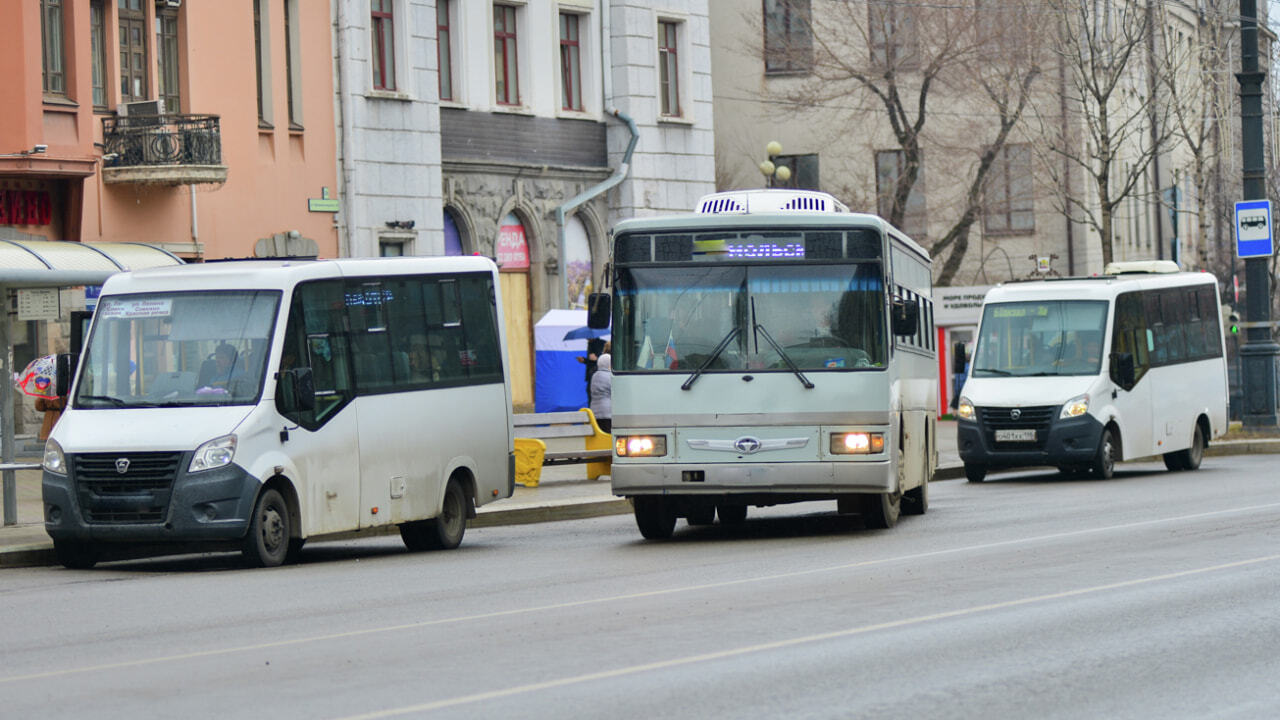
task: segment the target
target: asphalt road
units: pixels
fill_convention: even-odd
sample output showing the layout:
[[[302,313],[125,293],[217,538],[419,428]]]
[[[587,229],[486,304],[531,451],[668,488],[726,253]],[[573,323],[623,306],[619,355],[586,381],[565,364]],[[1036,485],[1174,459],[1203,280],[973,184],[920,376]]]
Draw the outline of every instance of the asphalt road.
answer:
[[[979,485],[956,481],[933,483],[929,515],[904,518],[893,531],[872,531],[818,503],[755,511],[740,530],[683,527],[671,542],[643,542],[629,516],[471,530],[458,551],[411,555],[392,537],[308,546],[299,565],[268,571],[241,569],[235,556],[203,556],[108,564],[86,573],[46,567],[0,573],[0,716],[7,717],[538,718],[830,717],[975,718],[1271,718],[1280,716],[1280,499],[1274,455],[1207,458],[1200,472],[1168,474],[1161,465],[1125,465],[1112,482],[1063,478],[1048,472],[1003,476]]]

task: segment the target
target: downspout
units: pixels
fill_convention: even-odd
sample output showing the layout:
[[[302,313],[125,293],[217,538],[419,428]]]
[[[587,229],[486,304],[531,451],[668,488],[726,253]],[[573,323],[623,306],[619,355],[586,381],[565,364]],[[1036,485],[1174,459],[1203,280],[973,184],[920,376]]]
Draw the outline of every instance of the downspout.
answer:
[[[354,165],[351,156],[353,141],[352,103],[348,90],[350,86],[350,70],[351,64],[345,37],[347,29],[347,4],[349,0],[335,0],[337,7],[337,23],[336,41],[338,56],[338,68],[336,82],[339,99],[339,110],[341,126],[340,142],[341,170],[341,187],[339,192],[341,200],[344,230],[340,235],[339,250],[339,257],[351,257],[356,225],[354,214],[354,199],[351,190],[353,185]]]
[[[568,293],[568,278],[566,261],[565,232],[566,215],[590,200],[606,192],[623,181],[629,173],[631,158],[639,137],[638,129],[633,119],[615,107],[608,107],[607,112],[626,125],[630,133],[630,139],[619,166],[609,178],[575,196],[554,210],[559,248],[559,266],[563,307],[567,308],[571,305]],[[602,87],[605,104],[612,101],[609,5],[610,0],[603,0],[601,4],[602,40]]]
[[[1065,236],[1067,253],[1068,275],[1073,277],[1076,273],[1074,253],[1074,226],[1070,195],[1072,190],[1071,183],[1071,160],[1064,154],[1062,161],[1063,165],[1062,180],[1062,190],[1064,202]],[[1066,88],[1067,83],[1065,61],[1059,56],[1059,82],[1060,112],[1062,128],[1063,145],[1066,146],[1070,129]]]
[[[191,228],[191,232],[192,252],[198,252],[199,236],[197,210],[197,201],[195,188],[194,184],[189,186],[190,192]]]

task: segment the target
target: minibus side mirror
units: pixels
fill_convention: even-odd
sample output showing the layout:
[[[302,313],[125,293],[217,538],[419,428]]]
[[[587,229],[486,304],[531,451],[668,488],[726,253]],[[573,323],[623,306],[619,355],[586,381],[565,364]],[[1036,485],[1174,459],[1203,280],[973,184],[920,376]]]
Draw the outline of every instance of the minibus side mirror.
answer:
[[[919,329],[919,307],[914,303],[909,303],[900,299],[894,299],[891,308],[891,324],[894,335],[899,336],[915,335]]]
[[[588,296],[588,327],[595,329],[605,329],[610,326],[611,316],[611,296],[607,293],[593,293]]]
[[[305,411],[312,411],[315,407],[315,389],[312,369],[308,367],[301,367],[279,371],[279,390],[277,394],[277,410],[284,415],[290,415]]]
[[[1132,353],[1118,352],[1111,355],[1110,373],[1112,381],[1127,391],[1131,390],[1136,383],[1134,359]]]
[[[67,396],[78,365],[79,354],[64,353],[56,356],[55,363],[55,393],[59,398]]]
[[[953,344],[953,351],[952,372],[956,374],[961,374],[965,373],[967,365],[969,361],[964,342],[957,342]]]

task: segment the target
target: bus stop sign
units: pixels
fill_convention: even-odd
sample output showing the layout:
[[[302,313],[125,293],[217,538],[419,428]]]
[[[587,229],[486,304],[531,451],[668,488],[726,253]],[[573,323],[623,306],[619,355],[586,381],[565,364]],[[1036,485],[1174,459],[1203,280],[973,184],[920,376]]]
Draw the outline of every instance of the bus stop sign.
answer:
[[[1235,217],[1237,256],[1241,258],[1262,257],[1270,257],[1273,253],[1273,238],[1271,218],[1271,204],[1269,200],[1251,200],[1235,202]]]

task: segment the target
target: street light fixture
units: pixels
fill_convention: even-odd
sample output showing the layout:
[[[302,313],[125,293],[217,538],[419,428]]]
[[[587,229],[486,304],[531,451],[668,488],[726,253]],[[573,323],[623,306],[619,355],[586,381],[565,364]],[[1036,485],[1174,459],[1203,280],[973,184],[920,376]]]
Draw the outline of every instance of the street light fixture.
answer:
[[[781,183],[786,183],[791,178],[791,170],[786,165],[779,166],[772,160],[782,153],[782,145],[776,141],[769,141],[766,146],[767,159],[762,162],[757,166],[766,179],[767,187],[773,187],[775,179]]]

